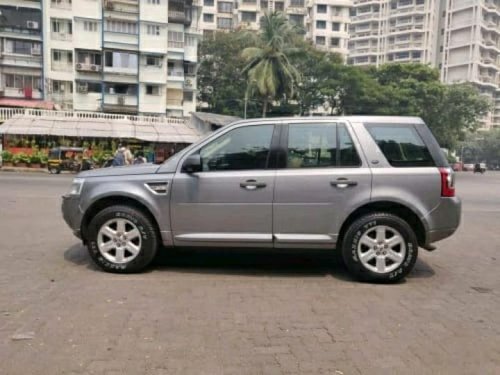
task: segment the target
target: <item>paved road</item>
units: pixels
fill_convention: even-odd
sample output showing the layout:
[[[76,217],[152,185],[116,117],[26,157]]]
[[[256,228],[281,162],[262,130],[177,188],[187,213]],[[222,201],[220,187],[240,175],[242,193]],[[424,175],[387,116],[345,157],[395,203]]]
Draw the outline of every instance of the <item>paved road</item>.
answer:
[[[500,367],[500,174],[489,173],[484,176],[459,175],[458,189],[464,200],[463,224],[457,235],[441,243],[437,252],[429,253],[423,251],[415,270],[405,282],[395,285],[372,285],[353,282],[343,268],[323,253],[273,254],[258,252],[195,252],[160,257],[150,272],[137,275],[113,275],[100,272],[90,262],[85,250],[69,232],[61,219],[59,197],[68,187],[70,176],[47,176],[0,173],[0,374],[291,374],[435,374],[499,374]]]

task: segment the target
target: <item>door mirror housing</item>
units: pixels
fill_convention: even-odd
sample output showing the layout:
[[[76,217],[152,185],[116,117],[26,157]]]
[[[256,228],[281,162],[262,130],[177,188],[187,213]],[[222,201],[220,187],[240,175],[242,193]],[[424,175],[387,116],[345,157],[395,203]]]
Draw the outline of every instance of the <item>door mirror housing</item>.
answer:
[[[187,158],[184,162],[182,168],[182,172],[188,173],[192,173],[199,172],[202,170],[202,166],[200,154],[196,153],[189,156]]]

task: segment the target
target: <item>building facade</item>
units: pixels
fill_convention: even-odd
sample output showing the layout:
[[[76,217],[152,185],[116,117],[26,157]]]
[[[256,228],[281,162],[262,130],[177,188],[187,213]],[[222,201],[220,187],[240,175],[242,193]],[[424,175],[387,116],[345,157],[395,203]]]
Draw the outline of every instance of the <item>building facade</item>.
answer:
[[[259,30],[259,21],[265,12],[278,11],[283,12],[290,21],[303,28],[306,36],[316,46],[321,49],[338,53],[347,58],[348,46],[349,14],[352,0],[286,0],[282,1],[234,0],[221,1],[217,0],[202,0],[203,9],[200,23],[205,35],[209,35],[217,30],[221,31],[239,29]]]
[[[491,100],[494,109],[482,119],[483,128],[500,127],[500,92],[499,88],[500,56],[500,1],[488,0],[446,0],[445,20],[442,27],[444,34],[441,73],[442,80],[447,83],[472,82],[480,91],[484,95]]]
[[[2,15],[15,6],[17,16],[0,19],[2,48],[16,52],[22,51],[22,57],[15,57],[28,62],[11,67],[8,59],[0,59],[1,85],[5,96],[44,99],[56,103],[61,109],[139,114],[165,115],[183,117],[194,111],[196,104],[196,80],[197,46],[202,34],[198,24],[200,12],[197,0],[78,0],[12,1],[0,0]],[[10,89],[12,79],[10,75],[14,69],[15,94]],[[21,84],[17,74],[23,77]],[[31,83],[27,77],[34,77]]]
[[[439,29],[441,0],[354,0],[351,12],[351,20],[349,50],[349,63],[356,65],[366,65],[370,64],[377,65],[394,62],[413,62],[427,64],[438,67],[439,61]]]

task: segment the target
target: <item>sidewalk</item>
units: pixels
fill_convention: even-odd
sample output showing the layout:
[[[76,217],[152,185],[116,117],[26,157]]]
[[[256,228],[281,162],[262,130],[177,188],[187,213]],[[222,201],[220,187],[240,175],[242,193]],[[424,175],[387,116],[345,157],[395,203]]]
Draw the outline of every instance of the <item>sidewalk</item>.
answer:
[[[6,167],[4,166],[0,168],[0,172],[8,172],[27,173],[49,173],[47,169],[48,168],[31,168],[25,167],[26,168],[15,167]]]

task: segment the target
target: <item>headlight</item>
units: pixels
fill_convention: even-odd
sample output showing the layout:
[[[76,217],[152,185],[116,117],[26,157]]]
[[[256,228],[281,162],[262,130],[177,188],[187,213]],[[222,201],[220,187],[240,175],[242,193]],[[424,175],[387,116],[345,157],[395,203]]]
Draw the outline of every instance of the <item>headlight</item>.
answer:
[[[84,179],[80,178],[75,178],[72,183],[70,190],[69,195],[80,195],[84,183]]]

